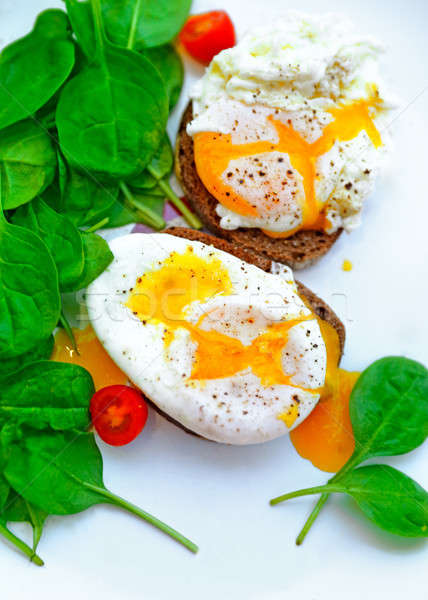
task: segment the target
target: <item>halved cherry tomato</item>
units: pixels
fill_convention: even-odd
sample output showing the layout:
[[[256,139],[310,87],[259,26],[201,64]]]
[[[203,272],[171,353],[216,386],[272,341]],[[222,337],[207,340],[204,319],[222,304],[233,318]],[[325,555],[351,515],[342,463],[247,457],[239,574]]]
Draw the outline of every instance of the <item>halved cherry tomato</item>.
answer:
[[[97,391],[93,396],[90,403],[90,411],[93,425],[102,440],[111,445],[115,446],[119,446],[127,444],[134,440],[142,430],[147,420],[148,414],[148,409],[143,397],[140,392],[128,386],[122,385],[111,385],[103,388]]]
[[[209,12],[190,16],[184,26],[179,35],[179,40],[191,56],[203,64],[209,64],[213,57],[222,50],[229,48],[235,45],[236,39],[234,27],[230,18],[226,12],[222,10],[216,10]]]

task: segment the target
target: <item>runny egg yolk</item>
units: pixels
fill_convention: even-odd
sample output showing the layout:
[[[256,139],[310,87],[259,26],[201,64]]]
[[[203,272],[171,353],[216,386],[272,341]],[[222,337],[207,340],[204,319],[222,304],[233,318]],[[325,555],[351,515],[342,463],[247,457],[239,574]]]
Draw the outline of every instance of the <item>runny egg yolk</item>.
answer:
[[[367,100],[360,100],[347,105],[341,104],[329,110],[334,120],[325,126],[322,135],[313,143],[307,142],[302,135],[295,130],[289,120],[287,125],[271,116],[267,118],[274,124],[278,137],[278,142],[263,141],[241,144],[233,144],[231,134],[204,132],[196,134],[194,138],[194,152],[197,171],[205,187],[222,205],[236,213],[248,217],[260,217],[258,208],[235,190],[223,180],[223,176],[232,160],[263,153],[278,152],[288,154],[292,167],[303,177],[304,201],[301,207],[302,213],[302,220],[299,226],[289,231],[276,233],[264,229],[264,233],[272,237],[287,237],[301,229],[327,229],[329,224],[327,218],[322,214],[323,204],[317,200],[315,192],[316,170],[316,160],[330,150],[336,141],[345,142],[355,138],[364,129],[373,144],[377,148],[382,145],[381,136],[372,119],[371,110],[379,106],[380,101],[376,96]],[[269,197],[269,187],[266,187],[267,197]]]
[[[308,417],[295,429],[290,434],[290,438],[298,453],[303,457],[311,461],[313,465],[324,471],[331,472],[337,472],[349,459],[355,449],[355,441],[349,414],[349,401],[352,390],[360,374],[356,372],[347,371],[338,367],[338,362],[340,358],[340,345],[336,330],[329,323],[318,319],[324,341],[327,349],[327,364],[325,384],[322,390],[320,400]]]
[[[277,384],[295,385],[291,382],[293,375],[284,374],[281,358],[283,349],[287,342],[287,331],[302,321],[314,319],[311,315],[271,325],[248,345],[244,345],[239,339],[214,330],[203,329],[202,325],[207,313],[201,315],[196,324],[186,320],[186,313],[190,304],[196,301],[205,302],[217,295],[227,296],[232,294],[233,288],[229,274],[218,258],[213,257],[206,259],[196,256],[190,246],[184,254],[174,252],[161,264],[159,269],[147,273],[139,277],[125,305],[144,323],[164,324],[164,345],[168,346],[174,338],[174,332],[179,328],[185,328],[189,333],[192,341],[196,343],[196,347],[190,380],[203,380],[229,377],[249,368],[260,378],[262,384],[266,386]]]
[[[75,364],[83,367],[87,369],[93,378],[96,390],[100,389],[107,386],[117,384],[126,384],[128,380],[127,376],[120,370],[110,357],[98,339],[92,327],[89,325],[83,330],[72,328],[79,354],[74,350],[69,338],[65,331],[61,329],[55,334],[55,344],[51,360]]]

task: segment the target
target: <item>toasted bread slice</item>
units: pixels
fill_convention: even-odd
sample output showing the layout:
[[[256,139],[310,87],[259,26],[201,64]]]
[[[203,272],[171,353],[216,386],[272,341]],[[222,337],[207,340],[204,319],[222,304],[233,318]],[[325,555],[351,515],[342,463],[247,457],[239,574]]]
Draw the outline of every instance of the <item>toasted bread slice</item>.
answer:
[[[163,232],[179,237],[213,246],[218,249],[233,255],[242,260],[254,265],[267,272],[271,272],[272,264],[273,261],[261,255],[238,244],[230,242],[207,233],[184,227],[169,227]],[[343,353],[345,338],[345,328],[343,324],[331,308],[322,300],[309,289],[300,282],[296,281],[299,294],[306,300],[310,307],[316,315],[334,327],[338,335],[340,345],[341,355],[339,361]],[[160,410],[155,404],[148,400],[152,407],[160,414],[170,422],[176,425],[188,433],[201,437],[196,433],[177,422],[166,413]]]
[[[300,231],[287,238],[272,238],[264,234],[259,228],[241,228],[234,230],[226,230],[220,227],[220,219],[215,210],[218,202],[207,190],[200,179],[195,166],[193,144],[193,139],[186,133],[186,126],[192,119],[192,106],[190,102],[183,115],[177,139],[176,152],[176,174],[185,192],[187,199],[204,224],[210,231],[234,244],[239,245],[272,260],[286,264],[295,269],[301,269],[310,265],[326,254],[331,247],[341,234],[341,230],[331,235],[321,231]]]

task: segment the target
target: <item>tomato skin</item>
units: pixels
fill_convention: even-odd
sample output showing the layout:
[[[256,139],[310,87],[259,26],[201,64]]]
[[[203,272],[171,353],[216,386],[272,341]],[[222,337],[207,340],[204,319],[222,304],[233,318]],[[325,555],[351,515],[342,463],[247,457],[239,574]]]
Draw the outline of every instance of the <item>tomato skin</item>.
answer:
[[[146,423],[148,415],[147,405],[141,393],[133,388],[125,385],[111,385],[98,390],[93,396],[90,403],[90,412],[93,425],[101,439],[108,444],[115,446],[121,446],[130,443],[139,435]]]
[[[236,38],[234,26],[228,14],[222,10],[216,10],[200,14],[190,16],[184,26],[179,35],[179,39],[181,43],[190,55],[198,61],[205,65],[209,64],[214,56],[222,50],[235,46]]]

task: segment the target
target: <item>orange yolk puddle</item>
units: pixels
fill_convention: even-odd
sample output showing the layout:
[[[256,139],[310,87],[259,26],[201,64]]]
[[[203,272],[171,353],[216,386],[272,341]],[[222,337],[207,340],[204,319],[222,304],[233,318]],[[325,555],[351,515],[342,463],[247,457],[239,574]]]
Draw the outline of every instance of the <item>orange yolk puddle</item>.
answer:
[[[292,166],[302,176],[305,198],[302,208],[302,223],[295,229],[281,233],[275,233],[263,229],[264,233],[272,237],[288,237],[300,229],[325,229],[329,224],[322,212],[323,205],[316,199],[315,191],[316,169],[315,165],[317,158],[328,152],[336,141],[346,142],[354,138],[364,129],[376,148],[382,145],[381,137],[371,117],[370,109],[377,108],[381,101],[375,97],[368,100],[360,100],[348,105],[339,105],[329,111],[334,119],[324,129],[320,138],[312,143],[307,142],[290,124],[286,125],[276,119],[269,117],[277,132],[279,140],[275,143],[264,141],[242,144],[233,144],[231,134],[204,132],[196,134],[194,138],[194,152],[197,171],[203,183],[208,190],[222,205],[238,214],[249,217],[259,217],[256,207],[234,191],[233,187],[224,182],[222,176],[228,167],[230,161],[258,154],[276,151],[288,154]]]
[[[331,325],[319,319],[318,320],[327,350],[327,366],[325,383],[319,402],[307,418],[294,430],[289,434],[293,444],[300,456],[311,461],[313,465],[324,471],[331,472],[336,472],[348,461],[356,446],[349,414],[349,401],[352,390],[360,374],[356,372],[349,372],[339,368],[338,363],[340,356],[340,346],[337,333]]]
[[[299,319],[274,324],[256,338],[248,345],[244,345],[240,340],[217,331],[201,329],[201,324],[208,314],[202,314],[195,324],[186,321],[186,310],[193,301],[205,302],[217,295],[227,296],[233,293],[233,287],[228,272],[217,258],[213,257],[207,260],[194,255],[190,246],[184,254],[173,253],[161,265],[159,269],[139,277],[126,305],[142,322],[159,323],[164,325],[164,340],[167,347],[174,338],[174,332],[179,328],[185,328],[190,334],[191,338],[197,345],[190,380],[203,380],[229,377],[249,368],[259,377],[263,385],[285,384],[300,387],[291,382],[292,374],[288,375],[283,372],[281,357],[283,349],[287,342],[287,331],[301,321],[313,319],[313,314]],[[315,394],[317,390],[307,390]]]
[[[70,363],[79,365],[85,368],[89,371],[93,378],[96,390],[100,389],[106,386],[117,384],[126,384],[128,380],[127,376],[120,370],[107,353],[98,339],[92,327],[89,325],[83,330],[73,328],[73,332],[79,352],[78,355],[73,348],[69,338],[63,329],[59,330],[55,336],[55,344],[51,360]]]

